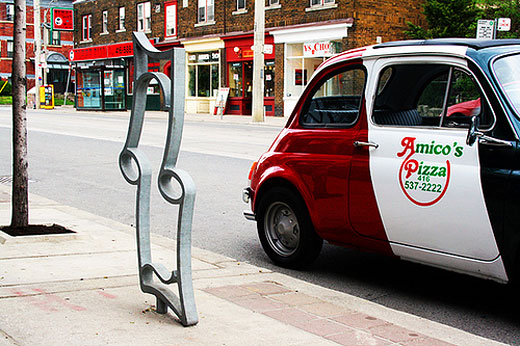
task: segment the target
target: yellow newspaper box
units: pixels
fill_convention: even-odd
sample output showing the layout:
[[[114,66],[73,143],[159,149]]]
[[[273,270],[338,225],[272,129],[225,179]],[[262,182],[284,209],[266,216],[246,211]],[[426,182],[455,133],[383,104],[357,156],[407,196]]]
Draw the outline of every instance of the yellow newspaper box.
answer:
[[[54,107],[54,90],[53,85],[45,85],[40,87],[40,108],[45,109],[53,109]]]

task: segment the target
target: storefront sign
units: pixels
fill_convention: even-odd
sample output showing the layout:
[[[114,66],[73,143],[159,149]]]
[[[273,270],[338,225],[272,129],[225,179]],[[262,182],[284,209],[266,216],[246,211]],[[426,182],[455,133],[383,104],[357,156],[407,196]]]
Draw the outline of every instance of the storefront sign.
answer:
[[[73,53],[74,61],[94,60],[99,59],[103,59],[107,57],[107,53],[106,46],[93,46],[95,47],[90,47],[74,49],[74,55]]]
[[[254,56],[254,51],[252,50],[243,50],[242,57],[245,58],[253,58]]]
[[[303,53],[305,57],[329,56],[336,53],[336,48],[333,42],[329,41],[325,41],[321,42],[303,43]]]
[[[74,61],[79,61],[94,60],[115,58],[128,57],[133,56],[133,42],[125,42],[121,43],[103,46],[98,46],[82,48],[74,49],[72,56]]]
[[[129,56],[133,56],[133,45],[130,41],[129,43],[123,43],[105,46],[107,47],[107,58],[125,57]]]
[[[215,62],[219,62],[220,55],[218,51],[214,52],[210,52],[190,53],[188,56],[188,61],[191,63],[200,63]]]

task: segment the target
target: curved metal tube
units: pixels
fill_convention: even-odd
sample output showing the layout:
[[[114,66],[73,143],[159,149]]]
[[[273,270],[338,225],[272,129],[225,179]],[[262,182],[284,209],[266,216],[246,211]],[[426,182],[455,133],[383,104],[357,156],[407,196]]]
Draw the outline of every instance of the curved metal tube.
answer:
[[[143,292],[155,295],[157,300],[157,312],[166,313],[169,306],[177,316],[185,327],[198,323],[198,319],[193,291],[191,269],[191,234],[196,188],[191,176],[186,172],[176,168],[179,153],[184,121],[185,63],[184,49],[177,48],[164,52],[158,50],[153,47],[144,33],[134,33],[134,93],[133,104],[126,141],[119,157],[119,164],[123,176],[128,183],[137,186],[136,205],[136,230],[140,287]],[[161,263],[152,263],[150,233],[150,201],[152,169],[148,157],[138,148],[142,132],[146,107],[147,89],[152,80],[156,80],[163,91],[165,105],[169,110],[167,136],[161,165],[158,175],[158,187],[163,198],[170,203],[179,206],[177,225],[177,268],[171,272]],[[172,72],[171,76],[156,72],[148,72],[148,58],[171,60]],[[177,284],[179,295],[175,295],[166,285]],[[160,282],[154,282],[156,276]]]

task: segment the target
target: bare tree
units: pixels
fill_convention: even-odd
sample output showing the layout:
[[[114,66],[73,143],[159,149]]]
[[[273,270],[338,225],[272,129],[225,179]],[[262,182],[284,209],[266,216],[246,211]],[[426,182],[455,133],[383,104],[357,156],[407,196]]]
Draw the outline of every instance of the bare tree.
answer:
[[[12,212],[11,227],[15,228],[28,227],[28,172],[27,149],[27,129],[26,106],[26,68],[25,64],[26,56],[26,0],[15,0],[14,41],[12,72],[13,87],[12,91],[13,99],[12,105],[13,119],[13,173],[12,196]]]

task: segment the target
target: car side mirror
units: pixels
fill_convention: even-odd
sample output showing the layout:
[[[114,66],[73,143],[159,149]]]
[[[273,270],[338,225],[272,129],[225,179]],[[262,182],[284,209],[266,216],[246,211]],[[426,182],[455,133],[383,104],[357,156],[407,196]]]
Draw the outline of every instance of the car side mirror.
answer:
[[[471,123],[468,132],[466,140],[466,144],[472,147],[480,133],[478,132],[478,128],[480,124],[480,120],[477,114],[471,117]]]
[[[504,140],[488,136],[478,130],[480,122],[478,116],[474,115],[471,119],[471,123],[468,132],[466,140],[466,144],[472,147],[478,138],[480,143],[486,145],[492,146],[507,147],[512,147],[513,145],[511,142]]]

